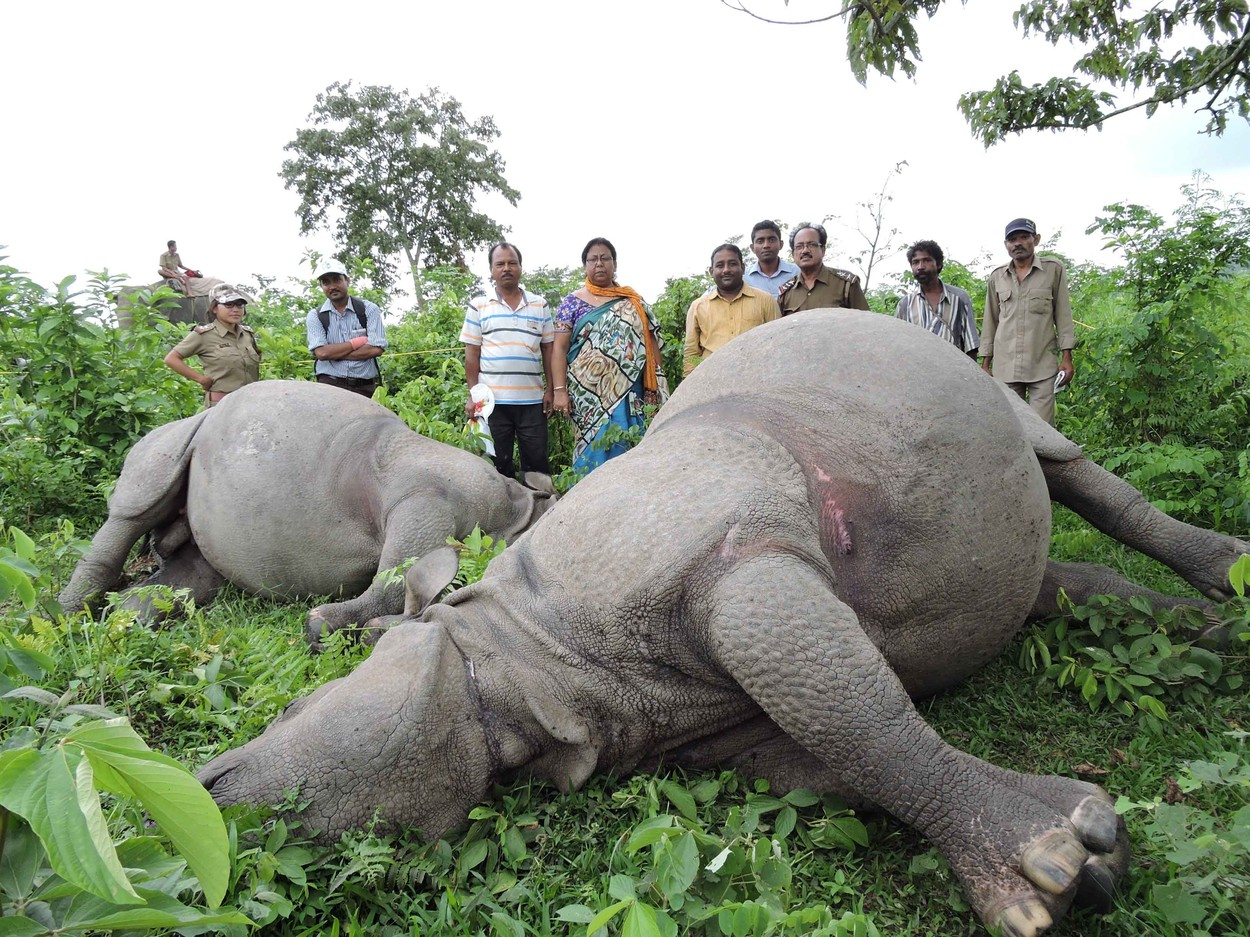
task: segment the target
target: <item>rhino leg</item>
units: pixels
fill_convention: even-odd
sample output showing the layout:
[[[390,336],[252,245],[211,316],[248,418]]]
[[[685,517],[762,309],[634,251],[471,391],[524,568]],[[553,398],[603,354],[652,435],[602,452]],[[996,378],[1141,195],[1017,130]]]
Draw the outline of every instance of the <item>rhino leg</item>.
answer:
[[[1089,856],[1114,851],[1119,820],[1104,800],[1094,799],[1081,811],[1054,804],[1048,784],[1016,781],[997,768],[947,745],[921,718],[903,686],[852,611],[833,592],[827,576],[793,554],[765,554],[740,564],[721,580],[711,598],[706,640],[711,654],[789,737],[838,773],[840,784],[913,826],[940,849],[962,880],[974,907],[987,925],[1021,937],[1039,934],[1064,912],[1076,895]]]
[[[101,593],[113,587],[119,579],[129,551],[142,536],[158,527],[174,525],[185,504],[186,479],[192,455],[191,443],[198,428],[211,411],[205,411],[195,416],[167,424],[148,434],[128,454],[109,505],[109,517],[96,534],[87,552],[77,566],[59,600],[66,612],[75,612]]]
[[[1075,511],[1097,528],[1117,540],[1169,566],[1204,595],[1216,601],[1225,601],[1234,596],[1228,578],[1229,569],[1239,556],[1250,552],[1250,545],[1238,539],[1193,526],[1172,518],[1155,508],[1132,486],[1094,463],[1082,458],[1069,461],[1057,461],[1039,458],[1052,499]]]
[[[397,622],[396,616],[416,617],[432,598],[410,611],[407,585],[430,557],[451,555],[451,573],[439,587],[449,584],[457,569],[456,552],[446,545],[446,531],[456,530],[455,520],[432,511],[417,512],[414,505],[406,505],[405,510],[393,512],[386,525],[386,537],[377,566],[381,570],[391,570],[413,557],[418,558],[401,581],[383,583],[375,578],[360,595],[341,602],[327,602],[310,610],[304,632],[310,647],[319,650],[322,638],[349,626],[361,627],[374,643],[381,632],[368,625],[378,617]]]
[[[121,593],[119,607],[135,611],[137,620],[150,625],[157,625],[173,612],[158,610],[143,587],[164,586],[177,590],[188,589],[192,601],[199,606],[208,605],[217,595],[227,580],[207,562],[193,540],[189,540],[171,554],[164,557],[160,570]]]
[[[1114,595],[1122,598],[1145,597],[1156,608],[1194,607],[1208,614],[1214,610],[1212,604],[1204,600],[1166,595],[1131,582],[1109,567],[1099,564],[1077,563],[1064,563],[1049,560],[1037,600],[1029,614],[1030,619],[1038,619],[1059,613],[1058,595],[1061,588],[1075,604],[1086,604],[1094,595]]]

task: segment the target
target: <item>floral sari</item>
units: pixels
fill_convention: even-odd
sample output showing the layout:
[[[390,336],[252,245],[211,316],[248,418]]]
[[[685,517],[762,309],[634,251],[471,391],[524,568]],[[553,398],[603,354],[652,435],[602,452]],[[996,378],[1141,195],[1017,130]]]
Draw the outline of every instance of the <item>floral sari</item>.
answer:
[[[632,440],[608,440],[635,429],[640,434],[644,426],[644,403],[662,403],[667,397],[667,388],[658,369],[660,386],[654,396],[643,389],[647,360],[647,343],[642,319],[633,303],[627,298],[619,298],[594,308],[573,297],[568,298],[577,304],[568,356],[567,382],[575,433],[574,470],[585,473],[631,448]],[[660,348],[659,331],[648,315],[654,348]]]

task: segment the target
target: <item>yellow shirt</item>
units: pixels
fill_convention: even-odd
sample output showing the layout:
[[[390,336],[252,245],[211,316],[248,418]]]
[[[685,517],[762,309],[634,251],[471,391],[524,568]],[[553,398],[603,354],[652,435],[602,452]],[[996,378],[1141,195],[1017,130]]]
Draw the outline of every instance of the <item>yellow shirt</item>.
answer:
[[[731,300],[726,300],[715,289],[692,302],[686,317],[686,334],[683,376],[688,375],[700,361],[745,331],[780,317],[780,310],[776,301],[769,293],[745,284],[741,292]]]
[[[1075,347],[1074,326],[1065,269],[1059,260],[1034,256],[1033,265],[1022,282],[1017,279],[1013,263],[997,268],[990,276],[985,307],[980,352],[982,356],[991,357],[993,377],[1005,382],[1034,382],[1053,377],[1059,371],[1058,352]]]
[[[159,268],[168,269],[177,273],[182,265],[180,257],[177,252],[172,252],[166,251],[160,257],[159,264]]]

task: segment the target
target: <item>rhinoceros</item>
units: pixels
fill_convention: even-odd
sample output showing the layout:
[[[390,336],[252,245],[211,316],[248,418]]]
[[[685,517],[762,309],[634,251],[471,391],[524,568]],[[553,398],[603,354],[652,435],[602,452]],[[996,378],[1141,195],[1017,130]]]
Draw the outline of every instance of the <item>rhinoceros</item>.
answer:
[[[1128,861],[1127,836],[1105,791],[1080,780],[1007,771],[951,747],[924,722],[911,701],[961,680],[997,655],[1031,613],[1053,607],[1058,586],[1079,602],[1095,591],[1144,592],[1104,567],[1048,562],[1051,499],[1067,505],[1116,538],[1165,562],[1212,599],[1229,596],[1228,570],[1247,544],[1170,519],[1124,482],[1100,468],[949,344],[903,321],[853,311],[812,311],[750,330],[704,361],[661,410],[639,446],[586,477],[535,527],[493,561],[482,579],[390,629],[358,669],[293,703],[261,736],[212,760],[198,775],[219,803],[280,802],[284,791],[298,789],[305,821],[330,838],[375,816],[436,835],[456,826],[497,781],[524,773],[574,790],[595,772],[645,769],[659,762],[701,768],[716,764],[768,779],[776,790],[805,786],[883,808],[930,839],[955,868],[982,920],[1013,936],[1045,930],[1078,897],[1103,907]],[[428,597],[436,583],[429,568],[447,561],[433,556],[408,572],[412,589]]]
[[[512,540],[537,520],[555,500],[549,478],[530,475],[531,488],[499,475],[486,459],[418,435],[382,405],[336,388],[307,382],[262,381],[230,394],[211,410],[163,426],[146,435],[128,455],[110,501],[109,514],[59,599],[71,611],[115,584],[132,545],[151,531],[162,567],[141,585],[159,584],[189,589],[197,604],[207,604],[226,581],[255,594],[286,598],[339,594],[356,597],[323,605],[309,613],[309,638],[315,645],[325,634],[350,624],[402,612],[404,584],[376,580],[376,573],[440,549],[450,536],[461,539],[477,526],[492,537]],[[132,604],[144,618],[160,617],[141,592]]]

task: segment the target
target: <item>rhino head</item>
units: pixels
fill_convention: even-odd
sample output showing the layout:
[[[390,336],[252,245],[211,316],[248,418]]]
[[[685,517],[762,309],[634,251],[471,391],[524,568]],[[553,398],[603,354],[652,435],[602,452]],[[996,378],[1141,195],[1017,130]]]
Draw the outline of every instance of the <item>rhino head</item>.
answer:
[[[197,776],[221,806],[239,803],[281,803],[289,790],[307,804],[299,818],[323,841],[334,841],[346,830],[367,825],[376,814],[388,825],[408,827],[436,836],[462,822],[471,806],[485,797],[496,771],[473,690],[471,672],[444,624],[412,620],[386,633],[372,656],[349,676],[333,681],[294,703],[259,737],[212,760]]]

